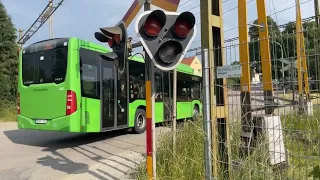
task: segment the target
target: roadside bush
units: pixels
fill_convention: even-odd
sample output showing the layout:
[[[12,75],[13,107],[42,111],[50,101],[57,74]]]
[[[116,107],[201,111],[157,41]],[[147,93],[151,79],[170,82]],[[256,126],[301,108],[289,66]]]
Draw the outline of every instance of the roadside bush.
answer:
[[[17,113],[16,104],[14,102],[5,100],[0,100],[0,121],[16,121],[17,117]]]

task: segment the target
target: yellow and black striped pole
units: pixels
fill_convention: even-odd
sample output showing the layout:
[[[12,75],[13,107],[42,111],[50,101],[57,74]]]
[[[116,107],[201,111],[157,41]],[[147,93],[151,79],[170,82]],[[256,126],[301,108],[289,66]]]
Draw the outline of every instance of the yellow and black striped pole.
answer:
[[[146,76],[146,149],[147,155],[146,162],[147,168],[148,180],[154,179],[156,176],[156,172],[155,149],[155,144],[154,140],[155,136],[155,130],[154,107],[155,100],[154,95],[154,85],[153,87],[154,81],[153,83],[154,77],[154,65],[151,60],[148,54],[149,53],[145,53],[145,58],[146,70],[145,68]],[[144,5],[144,11],[147,11],[151,10],[151,5],[147,0]]]
[[[146,153],[147,157],[146,158],[147,167],[148,179],[152,179],[153,177],[153,170],[152,172],[153,166],[153,150],[152,143],[153,145],[152,130],[152,92],[151,83],[153,83],[149,80],[147,80],[146,83]]]

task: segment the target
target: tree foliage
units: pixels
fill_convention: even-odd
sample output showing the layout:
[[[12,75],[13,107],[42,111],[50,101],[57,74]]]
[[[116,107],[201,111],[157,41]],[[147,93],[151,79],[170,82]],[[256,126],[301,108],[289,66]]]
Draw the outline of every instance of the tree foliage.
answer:
[[[3,100],[14,100],[16,96],[17,88],[18,61],[18,54],[17,56],[18,47],[16,41],[17,36],[16,35],[16,30],[4,6],[0,0],[0,98]]]
[[[279,60],[283,57],[283,58],[292,62],[296,60],[296,24],[295,22],[289,22],[282,31],[276,22],[272,18],[268,16],[267,18],[269,34],[270,46],[270,50],[272,71],[272,75],[273,79],[277,78],[281,79],[283,73],[279,70],[282,68],[282,62]],[[303,23],[303,29],[305,41],[305,48],[307,59],[308,66],[309,70],[309,76],[315,77],[316,73],[316,69],[315,58],[316,54],[314,49],[316,44],[314,39],[317,39],[319,31],[316,27],[315,21],[308,21]],[[251,26],[249,29],[249,35],[250,39],[249,46],[249,57],[252,67],[256,69],[257,72],[262,72],[261,65],[260,49],[259,38],[259,27],[255,26]],[[285,77],[291,76],[294,71],[296,71],[296,68],[293,68],[286,72],[285,73]],[[257,19],[256,21],[255,19],[254,24],[259,24]],[[285,63],[284,66],[288,66]]]

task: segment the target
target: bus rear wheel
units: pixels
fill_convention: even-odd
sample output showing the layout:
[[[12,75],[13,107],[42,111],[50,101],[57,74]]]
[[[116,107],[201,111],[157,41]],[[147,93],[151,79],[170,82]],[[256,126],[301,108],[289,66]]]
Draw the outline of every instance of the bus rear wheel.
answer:
[[[137,109],[135,116],[135,119],[133,131],[138,134],[140,134],[144,132],[146,127],[146,114],[145,110],[141,109]]]

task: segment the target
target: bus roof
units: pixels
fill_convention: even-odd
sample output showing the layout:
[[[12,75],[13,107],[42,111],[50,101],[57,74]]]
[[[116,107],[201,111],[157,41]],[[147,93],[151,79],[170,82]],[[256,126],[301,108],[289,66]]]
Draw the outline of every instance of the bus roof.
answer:
[[[73,41],[73,40],[78,41],[78,42],[81,46],[90,47],[97,50],[104,52],[110,52],[111,50],[105,46],[92,42],[78,38],[74,37],[69,37],[71,38],[61,38],[51,39],[49,40],[66,41],[70,40]],[[179,72],[197,76],[199,76],[200,75],[195,74],[194,72],[195,70],[189,66],[185,64],[180,63],[177,68],[178,73]],[[139,62],[144,63],[144,59],[138,55],[135,55],[127,58],[130,60],[131,60]],[[46,40],[29,45],[29,46],[25,48],[29,48],[39,43],[44,43]],[[201,74],[200,76],[201,77]]]
[[[81,44],[86,43],[84,44],[88,44],[88,46],[93,47],[96,49],[99,49],[106,52],[110,52],[111,50],[105,46],[102,46],[102,45],[87,41],[77,38],[74,39],[78,39]],[[197,76],[199,76],[194,73],[194,69],[189,66],[185,64],[180,63],[178,67],[177,66],[177,71],[180,72]],[[129,59],[127,60],[131,60],[139,62],[144,63],[144,61],[143,57],[139,57],[139,55],[135,55],[127,58]]]

